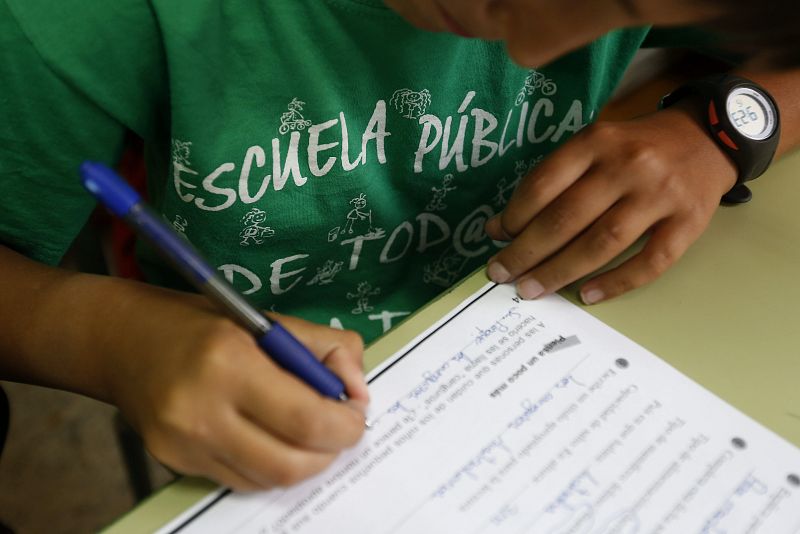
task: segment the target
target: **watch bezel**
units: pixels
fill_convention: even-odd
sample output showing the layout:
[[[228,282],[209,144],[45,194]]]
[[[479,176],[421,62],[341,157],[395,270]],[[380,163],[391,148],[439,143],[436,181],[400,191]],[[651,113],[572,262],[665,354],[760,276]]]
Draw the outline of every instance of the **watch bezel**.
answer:
[[[761,91],[753,87],[749,84],[731,87],[725,99],[725,106],[726,118],[732,129],[738,135],[754,141],[763,141],[768,139],[774,135],[776,131],[777,121],[777,111],[771,99]],[[731,100],[740,95],[744,95],[752,98],[757,101],[764,111],[766,115],[765,120],[766,124],[760,133],[755,135],[749,134],[734,124],[730,117],[729,104]]]

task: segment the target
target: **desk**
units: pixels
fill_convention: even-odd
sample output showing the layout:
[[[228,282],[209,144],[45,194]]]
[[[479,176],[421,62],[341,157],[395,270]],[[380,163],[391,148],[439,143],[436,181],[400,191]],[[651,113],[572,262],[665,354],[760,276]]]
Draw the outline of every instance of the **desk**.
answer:
[[[800,447],[800,314],[796,313],[800,297],[800,217],[797,205],[800,194],[800,152],[780,162],[754,184],[754,200],[746,205],[720,209],[706,232],[679,263],[656,282],[620,298],[587,309],[592,314],[645,347],[723,399]],[[112,534],[154,531],[215,488],[208,482],[185,478],[165,488],[107,529]],[[367,368],[372,367],[485,282],[477,277],[416,313],[417,320],[405,322],[368,348],[366,356]],[[575,287],[565,290],[564,295],[574,299]]]

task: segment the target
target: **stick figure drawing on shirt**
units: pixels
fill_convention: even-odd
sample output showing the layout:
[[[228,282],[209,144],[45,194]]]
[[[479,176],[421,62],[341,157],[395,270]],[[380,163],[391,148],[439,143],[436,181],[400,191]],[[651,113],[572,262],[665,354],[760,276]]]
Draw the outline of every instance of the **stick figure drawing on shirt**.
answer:
[[[553,80],[548,78],[543,74],[532,69],[524,81],[524,85],[517,96],[514,104],[518,106],[524,101],[526,97],[534,94],[536,90],[540,90],[544,96],[552,96],[557,92],[558,88],[556,84]]]
[[[525,176],[529,174],[542,160],[544,156],[537,156],[526,162],[522,160],[515,162],[515,168],[514,172],[516,176],[514,180],[509,183],[504,177],[496,183],[497,193],[493,199],[495,206],[499,208],[503,206],[508,202],[508,198]]]
[[[178,214],[175,217],[172,223],[174,229],[181,234],[185,236],[188,225],[188,220],[184,217]]]
[[[434,194],[433,197],[426,207],[427,210],[432,211],[440,211],[445,210],[448,206],[443,202],[448,193],[457,189],[457,187],[451,185],[453,181],[453,174],[448,174],[443,177],[441,187],[432,187],[431,190]]]
[[[362,236],[369,239],[380,239],[385,233],[383,229],[373,227],[373,216],[372,209],[366,209],[367,205],[367,199],[365,193],[360,193],[358,197],[351,199],[349,203],[353,208],[345,215],[345,223],[341,226],[337,226],[329,231],[328,236],[328,242],[336,241],[340,236],[347,235],[351,235]]]
[[[362,193],[350,202],[354,207],[346,216],[347,220],[345,224],[345,232],[352,235],[355,222],[367,220],[369,227],[368,233],[373,231],[372,222],[372,210],[365,210],[367,203],[364,193]]]
[[[192,143],[176,139],[172,139],[171,146],[171,156],[174,163],[187,167],[191,167],[191,163],[189,159],[191,155],[191,149]]]
[[[425,266],[424,269],[423,281],[444,287],[450,287],[461,278],[461,273],[468,262],[468,258],[461,255],[451,246],[446,249],[434,262]]]
[[[240,245],[244,246],[248,246],[254,243],[258,245],[262,244],[266,239],[275,235],[275,231],[270,227],[261,225],[266,219],[267,213],[257,208],[252,208],[248,213],[243,216],[242,221],[245,226],[238,236],[241,238]]]
[[[381,292],[381,288],[373,288],[370,283],[366,281],[363,281],[358,284],[356,292],[347,292],[347,300],[356,300],[356,307],[350,311],[355,315],[359,315],[363,313],[372,311],[374,307],[369,305],[369,297],[377,295]]]
[[[417,119],[426,113],[428,107],[431,103],[431,93],[426,89],[419,91],[415,91],[406,88],[395,91],[389,103],[404,117],[410,119]]]
[[[340,261],[335,262],[332,260],[327,260],[322,267],[318,267],[316,270],[316,274],[306,285],[310,286],[313,285],[326,285],[332,283],[337,274],[341,271],[344,262]]]
[[[290,131],[302,131],[309,127],[312,123],[304,117],[302,113],[305,102],[301,101],[294,97],[291,102],[288,104],[287,111],[282,114],[280,119],[281,123],[279,128],[279,132],[282,136]]]

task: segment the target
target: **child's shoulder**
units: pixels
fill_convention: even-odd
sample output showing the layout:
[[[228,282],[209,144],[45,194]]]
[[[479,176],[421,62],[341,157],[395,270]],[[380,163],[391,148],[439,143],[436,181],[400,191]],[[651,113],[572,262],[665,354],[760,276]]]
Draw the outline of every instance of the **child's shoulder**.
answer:
[[[13,22],[19,25],[26,34],[38,45],[58,44],[65,45],[98,45],[99,40],[112,35],[119,41],[141,36],[154,29],[155,18],[149,2],[141,0],[115,0],[111,2],[88,2],[80,0],[62,0],[55,2],[44,0],[3,0]]]
[[[166,94],[164,49],[155,15],[150,2],[143,0],[116,0],[105,2],[87,2],[83,0],[0,0],[0,33],[9,37],[4,44],[16,76],[43,85],[65,83],[109,114],[136,131],[144,129],[140,118],[145,107],[150,108]]]
[[[149,47],[155,48],[159,39],[157,25],[149,3],[141,0],[116,0],[109,2],[88,2],[80,0],[62,0],[55,2],[44,0],[3,0],[9,13],[3,24],[15,25],[23,32],[46,62],[54,66],[91,57],[100,63],[114,54],[119,60],[120,52],[128,49],[141,55],[150,52]]]

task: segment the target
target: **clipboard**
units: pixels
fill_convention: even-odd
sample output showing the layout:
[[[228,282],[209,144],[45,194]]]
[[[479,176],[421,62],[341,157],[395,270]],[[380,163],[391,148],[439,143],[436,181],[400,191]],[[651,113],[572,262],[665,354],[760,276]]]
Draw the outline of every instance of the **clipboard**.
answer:
[[[800,301],[800,287],[792,283],[800,260],[800,247],[790,246],[800,229],[800,222],[794,216],[794,190],[800,195],[800,185],[795,178],[800,156],[795,155],[778,164],[758,184],[760,202],[741,209],[721,210],[704,236],[681,262],[658,282],[627,296],[590,309],[593,314],[666,359],[674,366],[795,444],[800,446],[800,414],[796,414],[800,401],[800,393],[793,383],[800,370],[796,348],[798,340],[791,318],[796,315],[796,302]],[[212,491],[215,487],[208,482],[185,478],[160,491],[141,506],[108,528],[108,532],[130,532],[153,531]],[[477,273],[419,311],[368,348],[365,358],[367,368],[372,368],[406,340],[413,337],[456,302],[485,281]],[[727,360],[736,364],[720,374],[720,361],[713,358],[694,359],[686,352],[689,341],[671,336],[658,324],[647,317],[648,306],[657,303],[662,307],[661,317],[696,339],[705,331],[718,335]]]

